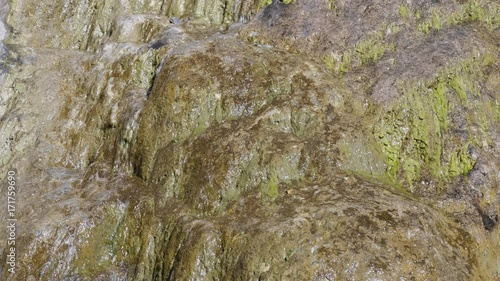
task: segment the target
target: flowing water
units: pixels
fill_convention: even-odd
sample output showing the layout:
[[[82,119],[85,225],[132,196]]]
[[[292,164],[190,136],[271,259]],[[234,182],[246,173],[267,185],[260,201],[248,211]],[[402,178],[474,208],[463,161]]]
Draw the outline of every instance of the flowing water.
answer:
[[[9,265],[9,230],[0,231],[0,280],[500,280],[500,231],[497,225],[500,208],[500,70],[500,6],[494,1],[371,1],[352,0],[270,1],[234,0],[142,1],[0,0],[0,173],[2,181],[0,222],[15,217],[15,266]],[[13,217],[8,212],[8,172],[16,170],[16,210]]]

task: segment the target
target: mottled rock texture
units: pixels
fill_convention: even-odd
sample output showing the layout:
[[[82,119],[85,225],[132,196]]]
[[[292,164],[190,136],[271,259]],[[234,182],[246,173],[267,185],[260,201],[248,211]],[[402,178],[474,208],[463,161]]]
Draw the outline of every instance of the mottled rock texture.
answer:
[[[4,187],[8,170],[17,168],[17,273],[10,274],[6,265],[7,239],[5,227],[0,233],[0,280],[489,280],[500,280],[500,190],[500,6],[496,1],[480,0],[441,1],[317,0],[194,0],[96,1],[0,0],[0,176]],[[6,191],[1,187],[0,221],[7,221]]]

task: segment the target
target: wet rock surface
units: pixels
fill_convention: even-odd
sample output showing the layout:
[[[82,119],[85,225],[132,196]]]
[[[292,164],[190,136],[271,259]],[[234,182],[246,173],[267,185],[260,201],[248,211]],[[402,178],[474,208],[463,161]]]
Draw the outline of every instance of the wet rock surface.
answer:
[[[18,173],[16,254],[16,274],[10,274],[5,260],[8,252],[6,230],[0,236],[0,280],[496,280],[500,278],[500,231],[498,227],[500,168],[499,40],[500,6],[495,1],[206,1],[88,1],[0,1],[0,40],[0,87],[1,176],[4,183],[9,169],[16,168]],[[0,221],[7,222],[7,212],[1,211]],[[1,200],[0,209],[7,210],[7,200]]]

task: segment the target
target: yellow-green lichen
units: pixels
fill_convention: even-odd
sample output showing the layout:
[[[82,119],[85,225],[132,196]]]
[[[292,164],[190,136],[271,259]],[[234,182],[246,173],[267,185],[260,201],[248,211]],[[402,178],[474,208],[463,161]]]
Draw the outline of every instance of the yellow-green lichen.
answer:
[[[325,64],[341,76],[345,73],[349,71],[355,66],[377,62],[387,51],[394,51],[395,47],[394,43],[388,41],[385,35],[385,31],[389,29],[393,33],[397,33],[400,29],[392,23],[390,24],[384,24],[378,27],[374,32],[359,40],[352,49],[348,49],[338,55],[331,54],[326,56],[324,59]]]
[[[402,4],[399,7],[399,13],[401,17],[403,20],[404,21],[406,20],[408,12],[406,5]]]
[[[418,25],[418,30],[424,33],[429,33],[431,29],[439,30],[445,25],[449,26],[458,25],[467,22],[477,22],[493,30],[494,30],[500,27],[500,4],[491,1],[481,0],[473,0],[461,5],[456,6],[451,13],[449,10],[441,9],[434,9],[430,14],[431,18],[426,20]]]
[[[392,45],[384,43],[381,36],[377,34],[377,36],[362,41],[357,44],[355,49],[356,55],[360,60],[362,64],[366,64],[372,62],[376,62],[388,49],[392,49]]]
[[[427,22],[423,22],[423,23],[418,25],[418,30],[424,33],[428,33],[430,32],[431,24],[429,21],[425,21]]]
[[[272,0],[260,0],[259,6],[262,7],[268,6],[268,5],[272,4]]]
[[[334,55],[329,55],[325,56],[323,60],[324,60],[324,62],[327,66],[329,69],[333,70],[335,69],[336,61],[333,56]]]
[[[422,15],[421,16],[421,12],[418,10],[416,10],[414,14],[416,20],[420,20]]]
[[[271,173],[269,177],[267,182],[261,184],[261,192],[266,196],[272,199],[274,199],[278,197],[279,193],[279,180],[276,174],[275,173]]]
[[[417,178],[420,172],[420,162],[410,158],[409,158],[404,161],[403,166],[403,170],[405,171],[406,175],[407,182],[409,183],[411,189],[413,183]]]
[[[342,75],[347,72],[351,69],[351,63],[353,55],[352,51],[348,50],[349,51],[344,52],[341,57],[338,70],[339,74]]]
[[[439,31],[441,29],[442,25],[441,19],[438,13],[434,10],[432,13],[431,26],[435,29]]]
[[[468,155],[467,151],[468,145],[466,145],[454,153],[452,153],[449,162],[448,172],[450,176],[456,176],[468,173],[473,167],[475,163],[475,161]]]
[[[329,69],[330,69],[342,77],[343,75],[344,74],[350,70],[352,66],[351,67],[353,56],[353,51],[349,50],[344,51],[341,55],[336,57],[333,53],[324,57],[324,62]]]
[[[335,11],[335,0],[328,0],[328,9],[333,11],[334,9]]]
[[[434,99],[433,108],[437,118],[439,121],[440,126],[445,132],[448,126],[447,124],[447,120],[449,109],[449,105],[448,100],[446,96],[447,86],[446,82],[439,78],[436,85],[433,89],[433,97]]]
[[[388,27],[390,31],[392,34],[396,34],[400,31],[400,27],[397,25],[393,23],[391,23]]]
[[[484,76],[484,70],[491,62],[491,54],[486,54],[481,57],[475,57],[465,60],[453,67],[444,69],[433,81],[426,81],[415,84],[401,84],[403,95],[396,103],[379,118],[374,131],[377,140],[386,157],[387,175],[394,180],[408,183],[410,188],[424,170],[439,181],[445,181],[453,177],[468,173],[476,162],[468,152],[469,146],[480,146],[485,142],[491,142],[488,132],[490,121],[486,115],[497,116],[498,110],[488,98],[482,96],[477,85],[480,81],[487,80]],[[454,123],[450,116],[451,112],[456,116],[463,116],[467,121],[464,128],[466,134],[467,142],[462,141],[453,134],[449,133],[450,127],[464,126]]]
[[[458,75],[454,75],[450,77],[449,83],[452,88],[458,95],[463,104],[467,102],[467,95],[464,89],[467,87],[462,79],[462,76]]]

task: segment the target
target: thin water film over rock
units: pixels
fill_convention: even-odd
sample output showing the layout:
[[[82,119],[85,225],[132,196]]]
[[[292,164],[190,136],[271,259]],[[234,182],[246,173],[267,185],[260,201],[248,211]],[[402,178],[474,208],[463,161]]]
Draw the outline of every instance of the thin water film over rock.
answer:
[[[331,0],[190,0],[98,1],[0,0],[0,222],[0,280],[411,280],[500,280],[500,51],[500,4],[494,0],[427,1]]]

